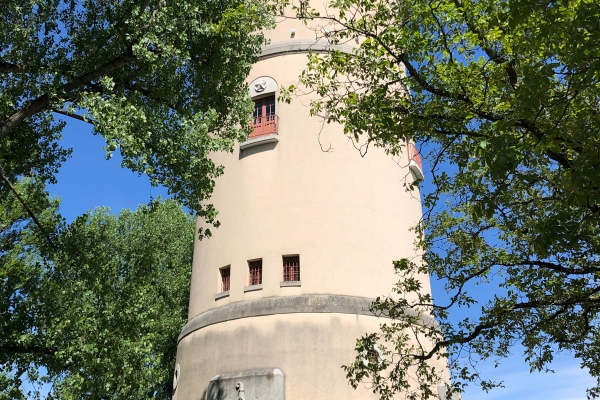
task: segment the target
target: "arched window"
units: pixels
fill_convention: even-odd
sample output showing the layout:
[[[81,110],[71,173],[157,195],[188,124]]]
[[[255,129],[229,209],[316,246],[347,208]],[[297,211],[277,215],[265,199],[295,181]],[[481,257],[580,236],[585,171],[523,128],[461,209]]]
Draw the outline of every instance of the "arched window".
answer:
[[[266,76],[255,78],[250,84],[250,96],[254,102],[254,108],[252,121],[253,129],[247,141],[242,144],[242,149],[259,144],[273,142],[277,142],[278,128],[277,104],[276,100],[278,89],[278,84],[273,78]]]

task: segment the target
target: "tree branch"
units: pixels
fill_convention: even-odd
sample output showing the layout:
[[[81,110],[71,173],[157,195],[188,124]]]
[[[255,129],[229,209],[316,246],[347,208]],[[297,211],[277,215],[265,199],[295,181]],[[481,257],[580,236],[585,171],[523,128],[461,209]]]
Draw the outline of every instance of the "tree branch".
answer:
[[[75,79],[74,80],[59,87],[58,91],[70,92],[85,84],[89,83],[128,63],[134,59],[133,51],[130,47],[122,54],[110,61],[100,66],[96,69]],[[18,124],[50,105],[50,98],[47,93],[28,103],[25,107],[14,113],[0,125],[0,140],[4,139]]]
[[[40,222],[21,196],[15,188],[4,174],[3,172],[0,172],[0,176],[14,194],[15,196],[25,209],[28,214],[40,230],[45,237],[47,241],[54,251],[57,251],[57,248],[44,228]]]
[[[68,112],[68,111],[56,108],[51,108],[51,111],[55,113],[67,116],[87,123],[93,125],[94,125],[94,122],[81,116],[74,113]]]
[[[179,111],[178,105],[171,103],[164,99],[154,96],[153,92],[149,90],[135,85],[129,82],[125,81],[117,81],[116,84],[125,89],[137,92],[146,97],[161,104],[165,105],[170,108],[174,111]]]
[[[0,61],[0,73],[22,73],[29,72],[29,67],[22,65],[18,64],[14,64]]]
[[[563,311],[569,306],[574,306],[578,305],[584,301],[588,303],[600,304],[600,299],[596,295],[600,290],[600,286],[591,291],[587,294],[566,300],[552,301],[534,301],[517,303],[503,309],[504,313],[511,313],[512,311],[526,309],[533,309],[541,307],[561,306]],[[413,358],[420,360],[428,360],[440,350],[454,344],[464,344],[472,341],[483,332],[490,329],[501,325],[502,321],[496,320],[489,322],[480,324],[475,327],[469,335],[452,338],[437,342],[433,348],[426,354],[422,355],[412,355]],[[556,312],[550,318],[556,318]]]
[[[585,268],[579,269],[566,267],[561,264],[549,263],[551,262],[537,261],[524,260],[513,263],[515,264],[508,264],[502,263],[496,264],[502,266],[511,267],[520,265],[525,266],[537,266],[543,268],[549,269],[556,272],[564,273],[570,275],[584,275],[597,273],[600,269],[600,268]]]
[[[56,354],[56,350],[48,347],[36,346],[28,346],[14,345],[10,344],[8,345],[4,345],[0,346],[0,353],[9,354],[37,354],[54,356]]]

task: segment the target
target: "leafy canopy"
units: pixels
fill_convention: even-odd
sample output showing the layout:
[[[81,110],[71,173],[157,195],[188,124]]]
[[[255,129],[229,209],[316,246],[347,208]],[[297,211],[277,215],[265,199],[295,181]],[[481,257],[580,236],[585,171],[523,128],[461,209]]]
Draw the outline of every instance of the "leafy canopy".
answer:
[[[12,193],[0,200],[3,227],[11,223],[11,229],[0,234],[0,304],[0,383],[0,399],[32,398],[41,395],[34,390],[25,390],[22,381],[25,377],[34,387],[41,383],[50,383],[50,398],[73,399],[78,398],[169,399],[172,387],[172,374],[176,353],[176,338],[182,325],[186,322],[195,227],[193,219],[174,200],[156,201],[135,211],[124,210],[117,216],[111,215],[105,207],[81,216],[52,237],[59,250],[54,252]],[[60,217],[56,213],[57,201],[50,201],[38,217],[40,222],[52,226],[60,226]],[[41,198],[44,193],[32,193],[41,188],[34,181],[19,182],[19,190],[27,195],[27,200]]]
[[[211,151],[232,151],[234,140],[243,139],[248,132],[251,107],[244,80],[263,43],[262,28],[270,26],[271,20],[266,4],[258,0],[26,0],[22,1],[0,0],[0,44],[0,166],[11,183],[24,174],[39,176],[42,181],[53,181],[58,167],[68,156],[70,150],[61,148],[59,140],[64,123],[55,118],[57,113],[93,124],[93,131],[106,139],[107,158],[118,149],[123,157],[123,166],[150,177],[152,184],[165,186],[173,196],[208,222],[216,224],[214,208],[201,202],[210,196],[215,179],[223,170],[206,157]]]
[[[353,54],[312,55],[300,81],[322,97],[312,103],[312,112],[344,125],[347,132],[395,154],[401,153],[406,139],[419,143],[434,189],[424,195],[425,216],[416,230],[424,234],[415,246],[425,263],[409,258],[394,262],[400,278],[394,298],[379,298],[373,305],[374,310],[391,316],[379,333],[362,338],[357,349],[367,351],[378,341],[386,341],[385,362],[373,364],[360,359],[346,368],[351,385],[368,379],[383,400],[402,390],[410,398],[428,398],[440,375],[427,360],[449,356],[455,388],[474,380],[487,389],[495,385],[471,367],[478,359],[507,357],[516,342],[524,346],[524,356],[532,370],[545,370],[557,351],[569,351],[593,377],[600,379],[600,336],[598,332],[600,304],[600,34],[600,3],[588,0],[563,1],[431,0],[400,1],[378,0],[332,0],[329,14],[315,15],[303,0],[297,10],[302,18],[320,18],[332,24],[327,40],[335,43],[360,41]],[[443,281],[451,301],[444,303],[423,292],[415,275],[426,272]],[[412,310],[433,314],[441,327],[422,326]],[[460,307],[470,307],[469,316],[456,324],[450,317]],[[482,284],[491,295],[486,299],[474,297],[471,288]],[[587,392],[592,399],[600,396],[600,381]],[[407,334],[412,331],[423,340],[420,347]]]

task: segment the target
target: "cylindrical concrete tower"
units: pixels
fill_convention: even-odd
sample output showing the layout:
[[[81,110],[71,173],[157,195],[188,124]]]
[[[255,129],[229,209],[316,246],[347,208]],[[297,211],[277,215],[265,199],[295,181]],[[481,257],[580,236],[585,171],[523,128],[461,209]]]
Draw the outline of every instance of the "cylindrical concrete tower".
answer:
[[[270,41],[249,76],[251,95],[255,101],[254,134],[232,154],[216,154],[213,159],[225,167],[225,174],[218,179],[212,200],[219,212],[220,226],[208,240],[196,241],[191,289],[189,321],[179,336],[175,399],[276,399],[297,400],[334,399],[371,399],[376,397],[366,388],[352,389],[341,366],[350,364],[355,358],[356,339],[367,333],[378,331],[381,320],[369,313],[369,306],[374,297],[389,294],[396,279],[391,261],[414,255],[414,233],[409,230],[421,218],[421,206],[418,194],[406,192],[404,184],[418,178],[420,163],[415,157],[410,166],[407,151],[400,161],[371,146],[364,157],[343,133],[342,127],[309,116],[308,104],[310,96],[297,98],[290,105],[277,102],[278,89],[295,83],[307,60],[306,51],[327,51],[330,47],[324,34],[303,26],[298,20],[282,20],[274,31],[267,32]],[[336,47],[342,51],[350,51],[354,43]],[[429,290],[428,277],[423,277],[423,286]]]

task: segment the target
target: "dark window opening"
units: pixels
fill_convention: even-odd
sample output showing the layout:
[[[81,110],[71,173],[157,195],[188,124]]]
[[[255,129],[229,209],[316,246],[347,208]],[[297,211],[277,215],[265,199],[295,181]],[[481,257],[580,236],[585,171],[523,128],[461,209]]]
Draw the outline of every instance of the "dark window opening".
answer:
[[[300,269],[299,256],[284,256],[283,259],[283,281],[300,281]]]
[[[256,260],[254,261],[250,261],[248,262],[249,266],[249,284],[250,286],[262,284],[262,260]]]
[[[230,290],[230,267],[228,267],[220,269],[221,279],[221,292],[225,292]]]

